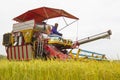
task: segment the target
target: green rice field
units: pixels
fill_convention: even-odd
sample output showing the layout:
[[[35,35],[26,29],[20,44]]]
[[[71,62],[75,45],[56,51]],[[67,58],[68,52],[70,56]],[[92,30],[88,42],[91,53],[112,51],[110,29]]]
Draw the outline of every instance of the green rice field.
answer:
[[[95,61],[91,60],[77,61],[72,60],[66,61],[52,60],[44,61],[40,60],[22,61],[9,61],[5,59],[4,60],[0,60],[0,80],[120,80],[120,62],[118,61],[112,61],[114,62],[106,61]]]

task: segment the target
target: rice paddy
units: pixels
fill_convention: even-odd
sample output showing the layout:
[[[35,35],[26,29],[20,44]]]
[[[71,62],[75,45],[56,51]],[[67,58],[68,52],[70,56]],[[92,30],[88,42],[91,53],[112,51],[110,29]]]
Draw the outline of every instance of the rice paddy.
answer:
[[[106,61],[95,61],[91,60],[77,61],[71,60],[67,61],[51,60],[46,61],[40,60],[22,61],[9,61],[5,59],[1,60],[0,61],[0,80],[120,80],[120,62],[118,61],[112,61],[114,62]]]

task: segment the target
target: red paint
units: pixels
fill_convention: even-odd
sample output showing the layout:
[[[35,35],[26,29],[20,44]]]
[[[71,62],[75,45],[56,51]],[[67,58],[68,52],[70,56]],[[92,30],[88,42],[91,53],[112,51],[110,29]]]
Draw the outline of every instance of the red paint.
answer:
[[[28,48],[26,44],[26,60],[28,60]]]
[[[78,18],[71,14],[63,10],[54,8],[44,7],[40,7],[42,8],[38,8],[31,10],[27,11],[27,12],[22,14],[17,17],[16,16],[13,20],[20,22],[28,21],[34,19],[36,23],[37,22],[40,23],[45,20],[48,19],[59,17],[63,17],[62,16],[69,18],[78,20],[80,18]],[[47,11],[47,17],[45,14]]]
[[[24,51],[23,46],[21,46],[22,48],[22,57],[24,61]]]
[[[50,52],[50,57],[55,57],[59,59],[64,60],[68,58],[68,55],[64,54],[55,47],[54,46],[50,46],[46,45],[45,47],[44,45],[44,49],[49,52]]]
[[[6,50],[7,54],[7,58],[9,61],[9,56],[8,47],[6,47],[7,49]]]
[[[12,47],[8,47],[10,48],[10,57],[12,60]]]

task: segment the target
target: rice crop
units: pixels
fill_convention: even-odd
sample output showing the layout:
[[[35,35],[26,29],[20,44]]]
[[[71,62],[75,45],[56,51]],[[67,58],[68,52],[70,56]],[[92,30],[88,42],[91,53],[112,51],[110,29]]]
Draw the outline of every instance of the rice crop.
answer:
[[[95,61],[91,60],[77,61],[71,60],[67,61],[51,60],[46,61],[40,60],[22,61],[16,61],[0,60],[0,80],[120,80],[120,62],[118,61],[108,62],[110,61]]]

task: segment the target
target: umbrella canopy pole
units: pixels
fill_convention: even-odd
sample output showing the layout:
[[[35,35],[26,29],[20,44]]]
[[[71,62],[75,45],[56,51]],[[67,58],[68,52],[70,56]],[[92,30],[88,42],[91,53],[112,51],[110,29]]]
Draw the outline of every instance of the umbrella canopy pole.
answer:
[[[63,29],[77,21],[79,20],[76,20],[68,24],[66,22],[66,26],[65,26],[62,28],[57,31],[59,31],[63,30]],[[64,20],[65,20],[65,19],[64,18]]]

